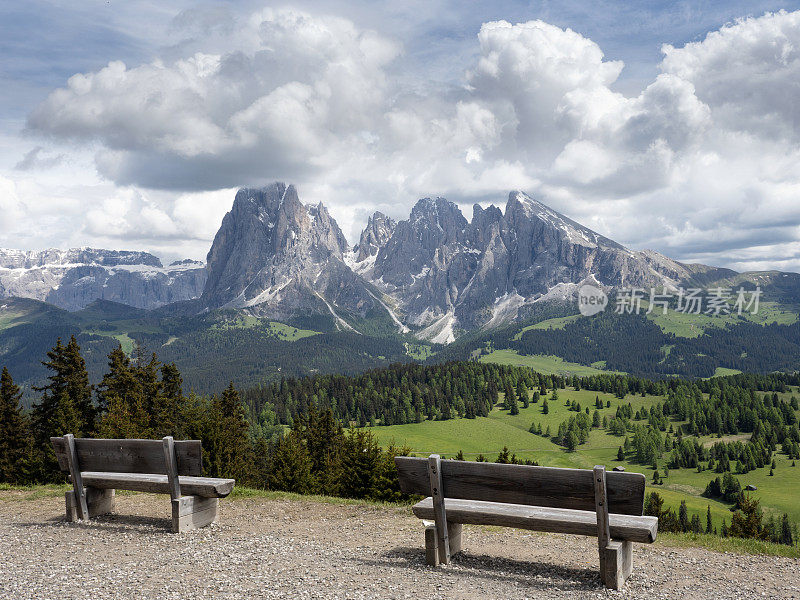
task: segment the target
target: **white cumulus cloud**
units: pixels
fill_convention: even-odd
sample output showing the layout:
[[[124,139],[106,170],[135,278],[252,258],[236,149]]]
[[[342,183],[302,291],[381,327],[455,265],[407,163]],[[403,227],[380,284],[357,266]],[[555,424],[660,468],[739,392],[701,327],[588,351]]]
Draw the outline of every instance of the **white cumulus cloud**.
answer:
[[[522,188],[604,234],[636,247],[654,247],[678,258],[746,268],[771,264],[800,270],[798,188],[800,181],[800,12],[780,12],[739,20],[682,47],[664,45],[660,74],[633,96],[615,91],[625,64],[606,58],[599,44],[578,32],[541,21],[484,23],[477,34],[475,59],[455,87],[397,77],[396,64],[404,49],[398,41],[338,17],[269,8],[238,20],[222,9],[214,13],[184,11],[175,24],[195,32],[150,62],[134,66],[115,61],[94,72],[76,74],[31,112],[27,128],[32,132],[94,148],[97,172],[120,188],[86,212],[83,224],[86,235],[136,239],[185,240],[195,237],[209,240],[232,196],[228,188],[280,179],[296,182],[305,202],[326,201],[352,239],[368,210],[379,209],[401,218],[419,196],[440,194],[458,201],[502,202],[507,190]]]

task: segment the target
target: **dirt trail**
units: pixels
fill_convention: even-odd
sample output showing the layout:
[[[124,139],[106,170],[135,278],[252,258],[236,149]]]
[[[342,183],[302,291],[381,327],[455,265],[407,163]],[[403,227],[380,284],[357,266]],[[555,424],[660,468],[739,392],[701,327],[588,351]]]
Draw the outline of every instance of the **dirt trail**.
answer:
[[[463,551],[448,568],[431,569],[425,566],[421,524],[407,509],[259,499],[223,499],[219,525],[177,536],[168,532],[169,502],[165,496],[129,495],[117,497],[117,514],[99,518],[88,524],[68,524],[63,521],[63,499],[14,500],[15,492],[0,492],[0,599],[127,598],[179,599],[214,598],[243,600],[249,598],[393,598],[432,599],[590,598],[705,599],[800,598],[800,560],[716,553],[704,550],[634,545],[634,574],[622,592],[605,591],[598,580],[596,539],[465,526]]]

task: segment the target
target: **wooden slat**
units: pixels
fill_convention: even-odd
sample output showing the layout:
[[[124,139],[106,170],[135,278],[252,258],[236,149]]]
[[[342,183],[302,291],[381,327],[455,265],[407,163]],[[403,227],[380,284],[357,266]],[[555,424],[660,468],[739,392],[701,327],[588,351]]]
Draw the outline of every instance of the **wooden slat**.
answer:
[[[440,462],[445,498],[470,499],[556,508],[595,511],[595,503],[592,470],[572,469],[445,460]],[[642,474],[622,472],[609,472],[606,476],[608,509],[610,513],[642,516],[646,478]],[[426,458],[406,457],[395,457],[401,488],[404,493],[428,495],[430,487]]]
[[[128,473],[91,472],[82,472],[84,486],[105,489],[111,488],[147,492],[169,494],[170,490],[167,475]],[[180,476],[179,481],[182,494],[206,497],[226,497],[232,490],[236,482],[232,479],[225,479],[198,477]]]
[[[442,478],[440,468],[441,459],[439,455],[433,454],[428,458],[429,483],[434,511],[434,518],[437,535],[437,545],[439,552],[439,562],[447,565],[450,561],[450,549],[449,545],[446,512],[444,505]]]
[[[71,434],[66,434],[62,439],[66,449],[68,467],[73,486],[74,498],[76,503],[78,519],[87,520],[90,518],[84,485],[81,474],[81,464],[76,450],[75,437]]]
[[[585,511],[471,500],[445,498],[445,507],[448,520],[456,523],[501,526],[540,531],[582,535],[594,537],[597,535],[597,521],[595,511]],[[608,519],[611,538],[651,544],[656,539],[658,524],[657,517],[610,514]],[[430,496],[413,506],[412,511],[418,518],[433,520],[434,510]]]
[[[609,514],[606,499],[606,476],[605,467],[601,465],[596,465],[593,470],[596,516],[597,532],[600,566],[601,575],[604,583],[606,582],[607,569],[606,566],[606,549],[610,541],[609,520]]]
[[[76,438],[75,443],[78,457],[82,470],[98,472],[134,473],[145,473],[166,474],[162,440],[124,439],[102,439]],[[178,475],[202,476],[202,456],[201,441],[197,440],[174,441]],[[50,438],[62,471],[68,472],[67,451],[63,438]]]
[[[162,441],[164,460],[166,469],[171,498],[173,500],[180,498],[181,493],[177,468],[177,463],[174,440],[171,436],[165,436]]]

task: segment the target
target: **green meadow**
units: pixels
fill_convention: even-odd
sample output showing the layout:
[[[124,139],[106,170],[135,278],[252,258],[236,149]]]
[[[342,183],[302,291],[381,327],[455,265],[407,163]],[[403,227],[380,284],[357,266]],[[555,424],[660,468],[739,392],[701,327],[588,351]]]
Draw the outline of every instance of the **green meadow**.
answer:
[[[377,426],[370,429],[384,447],[392,444],[409,447],[413,453],[421,455],[436,453],[452,459],[461,450],[467,460],[475,460],[480,454],[493,461],[505,446],[519,458],[534,460],[544,466],[589,468],[602,463],[610,469],[616,466],[624,466],[626,470],[644,474],[648,481],[648,491],[658,491],[665,500],[665,505],[677,509],[681,501],[685,500],[690,513],[699,513],[704,527],[707,507],[711,506],[713,525],[720,528],[723,518],[730,524],[730,505],[701,496],[708,482],[719,474],[712,472],[683,469],[670,470],[662,485],[651,485],[653,474],[652,465],[639,465],[629,458],[621,462],[617,460],[618,448],[623,445],[624,437],[613,436],[602,429],[592,429],[587,443],[579,446],[575,452],[570,452],[544,437],[528,432],[532,423],[541,423],[544,431],[549,427],[554,434],[560,423],[577,414],[566,407],[567,401],[574,401],[594,412],[596,396],[604,402],[601,416],[612,417],[620,403],[631,404],[634,414],[640,407],[648,408],[664,397],[627,395],[622,401],[611,394],[569,388],[558,391],[559,400],[548,400],[549,414],[543,414],[541,401],[526,408],[520,407],[519,415],[512,415],[498,406],[486,417],[440,421],[427,421],[403,425]],[[800,466],[794,467],[784,454],[779,452],[775,454],[776,467],[774,476],[769,476],[769,466],[738,477],[743,488],[750,483],[759,489],[752,494],[761,500],[765,516],[787,513],[792,521],[800,524]],[[717,438],[703,437],[701,443],[712,445]],[[666,465],[670,457],[666,453],[659,464]],[[739,435],[735,439],[748,440],[750,435]],[[792,393],[800,395],[795,388]]]
[[[516,350],[508,349],[502,349],[493,351],[480,357],[480,362],[488,362],[506,365],[529,367],[538,372],[546,374],[586,376],[614,372],[603,369],[605,363],[595,363],[590,366],[565,361],[558,356],[544,355],[520,355]]]

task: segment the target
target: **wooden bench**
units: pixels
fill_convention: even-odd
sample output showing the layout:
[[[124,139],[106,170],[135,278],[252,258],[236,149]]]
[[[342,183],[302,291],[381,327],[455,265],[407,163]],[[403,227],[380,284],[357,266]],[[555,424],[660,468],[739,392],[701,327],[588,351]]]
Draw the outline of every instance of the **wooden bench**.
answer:
[[[74,490],[65,493],[67,521],[87,520],[94,516],[110,513],[114,508],[114,489],[169,494],[172,498],[172,532],[180,532],[205,526],[215,521],[217,517],[219,498],[226,497],[233,489],[236,480],[202,477],[202,450],[200,440],[174,441],[172,437],[166,437],[161,440],[131,439],[101,439],[75,438],[71,433],[61,437],[51,438],[60,469],[70,475]]]
[[[587,470],[445,460],[434,454],[427,458],[395,457],[400,486],[404,493],[430,495],[412,507],[416,517],[433,522],[425,527],[426,562],[430,565],[447,564],[451,556],[461,550],[462,524],[494,525],[540,531],[592,536],[598,537],[601,580],[607,587],[619,589],[632,571],[631,542],[650,543],[656,540],[658,521],[656,517],[642,516],[646,478],[638,473],[606,472],[603,465]]]

